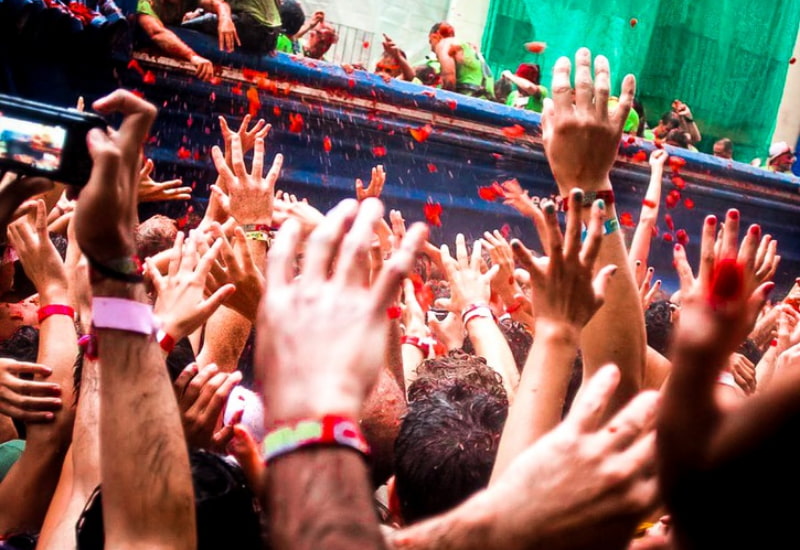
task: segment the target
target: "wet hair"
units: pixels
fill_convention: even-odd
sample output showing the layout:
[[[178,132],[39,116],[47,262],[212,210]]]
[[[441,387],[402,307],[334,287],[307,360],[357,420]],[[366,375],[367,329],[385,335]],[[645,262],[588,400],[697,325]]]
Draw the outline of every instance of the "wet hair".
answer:
[[[192,450],[189,456],[195,497],[198,550],[217,550],[221,548],[235,548],[239,550],[260,550],[265,547],[262,538],[263,529],[260,523],[260,512],[252,490],[247,486],[241,468],[220,456],[201,450]],[[104,529],[102,509],[102,485],[92,495],[77,524],[77,547],[83,550],[104,549]]]
[[[443,382],[457,380],[462,382],[461,388],[465,391],[471,388],[482,391],[486,391],[499,398],[507,399],[501,376],[489,366],[483,357],[467,353],[461,350],[453,350],[443,356],[424,360],[417,368],[417,378],[409,387],[407,392],[409,403],[427,396],[441,389]]]
[[[505,103],[513,88],[511,82],[506,79],[502,78],[496,80],[494,84],[494,90],[495,100],[499,103]]]
[[[680,118],[676,113],[672,111],[668,111],[662,115],[660,121],[661,125],[669,129],[674,129],[679,128],[681,123]]]
[[[645,322],[647,341],[648,345],[663,356],[668,357],[668,353],[669,345],[673,328],[672,317],[672,309],[673,305],[667,300],[659,300],[651,303],[645,312]]]
[[[173,246],[178,230],[174,220],[164,215],[156,214],[143,222],[136,228],[135,238],[137,253],[141,258],[151,257]]]
[[[722,138],[715,142],[715,145],[720,145],[724,151],[732,155],[733,153],[733,142],[728,138]]]
[[[306,17],[303,9],[299,2],[295,0],[282,0],[279,10],[283,30],[286,35],[291,36],[295,35],[303,25]]]
[[[516,364],[518,371],[522,372],[534,339],[521,323],[508,318],[505,318],[497,323],[510,348]],[[465,352],[470,354],[475,353],[474,346],[469,336],[467,336],[462,347]]]
[[[17,361],[35,363],[37,359],[39,344],[39,329],[32,326],[25,325],[18,328],[12,336],[0,343],[0,357],[13,359]]]
[[[402,423],[395,445],[395,471],[396,489],[402,516],[409,523],[444,512],[455,507],[476,492],[487,486],[495,460],[499,441],[508,412],[508,402],[506,398],[465,377],[442,378],[427,386],[427,391],[409,403],[409,410]]]
[[[444,38],[455,37],[455,32],[453,26],[447,22],[438,22],[431,27],[429,34],[437,33]]]
[[[690,144],[689,137],[687,133],[681,129],[677,128],[669,131],[666,136],[665,140],[668,144],[682,148],[688,148]]]

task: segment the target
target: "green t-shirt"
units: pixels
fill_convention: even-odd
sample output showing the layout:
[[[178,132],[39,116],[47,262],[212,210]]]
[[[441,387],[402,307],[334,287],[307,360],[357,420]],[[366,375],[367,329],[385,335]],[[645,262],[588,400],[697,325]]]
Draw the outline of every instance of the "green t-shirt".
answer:
[[[283,52],[289,54],[293,54],[294,50],[292,41],[285,34],[281,33],[277,38],[276,47],[276,51]]]
[[[18,460],[25,448],[25,441],[17,439],[18,440],[10,440],[1,444],[0,445],[0,481],[2,481],[13,465]]]
[[[463,51],[463,61],[460,63],[456,62],[456,83],[462,85],[482,87],[483,83],[482,65],[473,47],[468,43],[459,44]]]
[[[137,14],[149,15],[158,18],[166,25],[180,25],[185,13],[194,10],[197,6],[196,0],[179,0],[176,2],[160,0],[138,0],[136,11]]]
[[[260,24],[267,27],[277,27],[281,26],[281,20],[278,6],[275,0],[228,0],[233,14],[242,13],[247,13]]]
[[[524,96],[519,90],[514,90],[507,96],[506,105],[533,111],[539,113],[541,113],[543,109],[543,100],[550,96],[547,88],[540,85],[539,87],[540,93],[538,98],[532,95],[528,96]]]

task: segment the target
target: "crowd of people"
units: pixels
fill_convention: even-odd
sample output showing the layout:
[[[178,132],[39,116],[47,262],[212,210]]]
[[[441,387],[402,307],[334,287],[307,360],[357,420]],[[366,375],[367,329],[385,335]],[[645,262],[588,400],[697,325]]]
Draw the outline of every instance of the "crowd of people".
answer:
[[[192,189],[154,181],[152,162],[141,160],[157,108],[128,91],[118,90],[91,105],[99,114],[123,116],[118,130],[90,130],[87,140],[94,167],[87,185],[76,190],[42,178],[5,175],[0,185],[0,233],[3,243],[0,284],[0,549],[173,548],[621,549],[770,548],[792,546],[793,491],[799,482],[793,440],[800,383],[800,286],[785,296],[770,296],[780,258],[777,241],[754,224],[745,229],[735,208],[703,219],[700,261],[693,267],[682,244],[673,247],[680,291],[667,296],[648,263],[667,152],[655,149],[650,159],[652,176],[631,243],[620,230],[610,173],[634,103],[635,79],[629,74],[611,108],[609,61],[584,49],[556,62],[551,88],[521,83],[519,97],[541,102],[544,151],[567,208],[563,218],[551,200],[536,204],[514,179],[498,185],[505,202],[530,219],[540,236],[541,250],[489,228],[475,242],[431,243],[425,224],[406,225],[400,210],[387,211],[380,198],[387,175],[381,167],[327,214],[281,189],[282,155],[268,156],[269,124],[245,119],[235,131],[222,119],[220,146],[211,150],[217,176],[206,211],[194,226],[181,228],[165,215],[139,220],[139,205],[145,201],[186,200]],[[677,125],[696,132],[689,108],[676,102]],[[432,34],[433,49],[453,51],[454,41]],[[442,64],[444,86],[453,86],[452,69]],[[669,136],[672,117],[653,131]],[[538,71],[527,67],[525,80],[538,81]],[[216,7],[218,28],[230,14]]]

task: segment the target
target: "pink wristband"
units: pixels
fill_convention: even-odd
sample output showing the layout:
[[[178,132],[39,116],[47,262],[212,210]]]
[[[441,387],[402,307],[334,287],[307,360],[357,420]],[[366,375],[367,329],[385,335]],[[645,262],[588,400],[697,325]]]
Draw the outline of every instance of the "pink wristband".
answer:
[[[103,297],[95,297],[92,301],[92,311],[93,319],[92,324],[97,328],[119,330],[147,335],[153,335],[157,330],[157,324],[152,312],[152,306],[141,302],[121,298]]]

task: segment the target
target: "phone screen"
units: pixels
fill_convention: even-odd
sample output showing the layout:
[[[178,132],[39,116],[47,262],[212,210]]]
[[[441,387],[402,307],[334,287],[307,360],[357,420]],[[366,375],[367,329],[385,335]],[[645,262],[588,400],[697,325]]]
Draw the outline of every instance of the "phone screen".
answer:
[[[8,116],[0,112],[0,159],[7,159],[30,165],[40,170],[48,172],[56,172],[61,166],[64,147],[66,141],[67,129],[61,126],[45,124]]]

